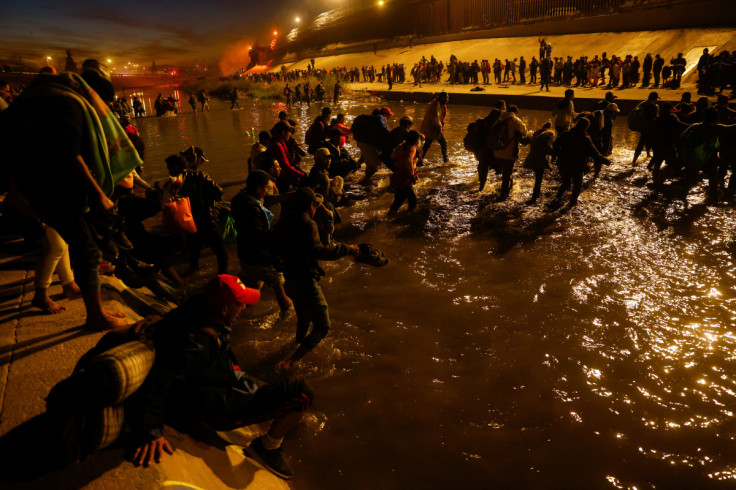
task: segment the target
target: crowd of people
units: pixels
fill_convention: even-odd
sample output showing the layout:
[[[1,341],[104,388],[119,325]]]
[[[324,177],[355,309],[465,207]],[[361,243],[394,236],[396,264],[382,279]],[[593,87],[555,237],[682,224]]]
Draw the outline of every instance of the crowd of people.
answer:
[[[438,142],[443,163],[449,162],[445,133],[449,95],[442,91],[428,105],[417,130],[411,117],[403,116],[393,125],[394,113],[388,105],[355,117],[349,126],[345,113],[334,114],[326,104],[304,133],[303,143],[297,140],[298,124],[283,110],[271,128],[261,130],[249,153],[246,186],[227,204],[221,187],[201,169],[208,161],[202,148],[191,146],[164,159],[169,177],[162,183],[150,184],[141,177],[145,145],[126,112],[115,115],[115,97],[106,66],[88,59],[81,75],[41,73],[21,94],[11,98],[0,81],[0,99],[10,103],[0,113],[3,144],[10,157],[3,169],[6,187],[5,210],[28,228],[39,227],[47,245],[37,273],[34,305],[50,314],[64,311],[46,294],[55,270],[68,297],[81,295],[87,310],[87,329],[122,332],[125,338],[141,334],[119,316],[103,308],[100,293],[100,264],[103,256],[123,278],[134,281],[162,272],[178,285],[185,282],[175,268],[171,251],[186,247],[190,273],[197,272],[203,246],[211,248],[217,260],[217,273],[200,294],[193,295],[146,331],[158,357],[144,383],[129,402],[134,462],[147,465],[173,451],[164,435],[164,423],[172,412],[191,420],[203,420],[221,431],[272,419],[269,431],[246,447],[246,453],[285,479],[294,474],[280,451],[284,436],[298,424],[314,397],[303,379],[260,385],[241,371],[229,346],[230,328],[244,308],[257,302],[264,286],[272,290],[284,320],[292,308],[296,315],[295,347],[275,368],[287,374],[330,333],[330,314],[319,280],[326,275],[319,262],[348,256],[373,265],[385,265],[385,257],[370,246],[340,243],[333,236],[348,189],[377,184],[376,174],[382,166],[391,170],[390,186],[394,196],[387,215],[395,215],[406,202],[410,213],[419,205],[415,187],[433,142]],[[585,173],[592,171],[595,180],[614,152],[613,124],[620,112],[612,90],[590,112],[576,112],[573,88],[568,88],[546,124],[528,129],[517,107],[500,100],[486,117],[470,123],[463,144],[477,158],[479,190],[483,191],[492,169],[501,179],[498,202],[510,198],[520,146],[531,145],[523,164],[536,178],[529,205],[538,202],[547,169],[557,167],[560,184],[548,207],[558,209],[571,189],[568,206],[577,205]],[[722,93],[713,107],[705,96],[693,105],[688,93],[679,104],[660,103],[655,91],[629,115],[629,127],[641,134],[632,165],[646,149],[655,189],[669,179],[681,179],[687,192],[704,173],[709,180],[709,190],[716,199],[721,188],[732,194],[736,191],[735,113]],[[488,61],[469,71],[453,58],[447,68],[453,80],[487,80]],[[440,79],[444,65],[432,57],[411,70],[416,82]],[[229,265],[222,225],[229,222],[236,233],[238,270]],[[161,212],[168,221],[167,235],[150,231],[142,223]],[[290,105],[313,96],[308,86],[284,87]],[[102,381],[86,374],[66,388],[80,391]],[[381,76],[403,82],[403,66],[385,66]],[[509,62],[493,75],[514,80],[518,62]],[[577,72],[562,63],[561,84],[570,85]],[[193,108],[207,103],[205,92],[189,97]],[[351,155],[345,143],[353,137],[361,156]],[[544,58],[552,70],[551,46],[544,43]],[[621,83],[640,83],[633,68]],[[589,82],[589,70],[580,68],[579,86]],[[713,63],[709,57],[700,68],[706,74]],[[629,57],[620,62],[631,65],[638,60]],[[358,77],[355,69],[340,76]],[[649,82],[649,71],[644,71],[643,85]],[[46,145],[34,144],[44,134]],[[602,63],[597,57],[583,65]]]
[[[540,90],[549,90],[549,86],[581,87],[610,89],[627,89],[632,87],[671,89],[679,88],[688,63],[681,52],[669,59],[659,53],[648,53],[640,59],[638,55],[628,54],[621,56],[604,52],[600,55],[588,56],[552,56],[552,44],[545,39],[539,38],[539,55],[527,60],[525,56],[477,60],[460,60],[453,54],[446,63],[432,56],[428,59],[424,56],[409,69],[409,83],[419,87],[423,83],[442,83],[468,85],[528,85],[540,84]],[[316,69],[313,62],[304,70],[287,70],[286,66],[281,66],[281,71],[247,75],[251,79],[262,82],[298,82],[309,77],[323,79],[330,74],[347,83],[387,83],[390,90],[395,83],[407,83],[407,69],[400,63],[382,65],[377,69],[372,65],[357,67],[338,67],[330,69]],[[697,64],[698,94],[711,95],[736,87],[736,52],[723,51],[717,54],[710,53],[706,47]]]

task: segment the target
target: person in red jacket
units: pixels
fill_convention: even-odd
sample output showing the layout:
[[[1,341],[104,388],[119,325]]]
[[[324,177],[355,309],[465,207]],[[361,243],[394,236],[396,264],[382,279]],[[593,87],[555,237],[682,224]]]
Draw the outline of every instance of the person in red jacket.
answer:
[[[291,128],[287,122],[279,121],[272,130],[272,138],[270,142],[268,150],[270,155],[279,162],[281,169],[281,174],[277,183],[280,193],[288,192],[301,178],[305,177],[305,173],[291,162],[287,146],[287,142],[291,134]]]

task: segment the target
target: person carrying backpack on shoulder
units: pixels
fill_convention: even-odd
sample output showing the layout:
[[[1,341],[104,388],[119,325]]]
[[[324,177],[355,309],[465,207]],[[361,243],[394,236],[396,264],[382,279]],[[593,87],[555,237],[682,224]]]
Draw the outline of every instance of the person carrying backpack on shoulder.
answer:
[[[478,161],[479,193],[483,190],[485,186],[490,168],[497,168],[497,164],[494,158],[494,153],[488,144],[489,129],[493,127],[497,122],[506,109],[506,104],[504,100],[498,100],[489,115],[472,123],[468,127],[468,133],[464,140],[464,144],[467,150],[472,152]]]
[[[518,109],[515,105],[510,105],[507,112],[501,114],[498,120],[489,132],[489,147],[493,150],[493,154],[502,172],[502,180],[501,193],[498,200],[503,201],[508,198],[512,184],[512,174],[515,163],[519,155],[519,143],[528,144],[529,136],[529,132],[525,125],[517,115]]]
[[[631,113],[628,121],[629,129],[640,132],[640,138],[634,153],[634,157],[631,165],[636,167],[636,163],[643,149],[646,147],[648,157],[650,156],[651,148],[651,139],[650,135],[652,126],[659,113],[659,108],[657,104],[658,96],[658,92],[651,92],[647,100],[639,104]]]
[[[359,148],[366,165],[365,174],[359,183],[362,185],[368,185],[371,181],[372,176],[377,172],[382,162],[380,154],[381,150],[385,145],[390,133],[386,123],[385,118],[393,115],[393,112],[388,107],[384,107],[373,111],[372,115],[360,115],[354,120],[351,130]]]
[[[327,136],[327,131],[332,111],[329,107],[324,107],[320,116],[317,117],[305,134],[305,143],[307,146],[307,152],[313,155],[318,148],[322,146]]]

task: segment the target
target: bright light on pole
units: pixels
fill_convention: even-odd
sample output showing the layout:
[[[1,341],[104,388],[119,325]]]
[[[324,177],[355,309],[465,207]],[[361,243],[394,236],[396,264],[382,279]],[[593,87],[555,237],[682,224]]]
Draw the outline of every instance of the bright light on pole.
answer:
[[[379,6],[383,6],[384,4],[384,0],[379,0],[378,4]]]
[[[278,31],[273,31],[273,35],[276,36],[278,36]]]
[[[296,24],[297,23],[300,23],[301,21],[301,19],[298,15],[295,19]]]

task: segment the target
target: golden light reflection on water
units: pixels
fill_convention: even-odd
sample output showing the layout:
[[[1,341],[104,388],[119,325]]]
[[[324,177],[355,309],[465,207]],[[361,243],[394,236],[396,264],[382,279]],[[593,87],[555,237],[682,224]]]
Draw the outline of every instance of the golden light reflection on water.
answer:
[[[355,271],[349,262],[330,263],[324,287],[334,324],[329,336],[306,362],[305,373],[319,381],[320,409],[330,414],[317,451],[301,456],[314,473],[307,488],[319,488],[321,457],[340,462],[347,452],[363,463],[340,471],[370,477],[384,452],[410,474],[417,446],[446,465],[459,453],[464,464],[452,467],[454,474],[496,478],[511,466],[518,471],[558,477],[574,455],[582,461],[574,472],[588,484],[577,487],[651,488],[677,470],[685,487],[700,488],[705,480],[735,482],[733,410],[736,386],[732,373],[736,352],[736,266],[727,237],[736,227],[733,210],[705,204],[702,188],[693,189],[686,206],[681,200],[654,196],[646,184],[646,169],[630,167],[634,138],[625,128],[625,121],[616,122],[615,137],[624,143],[597,182],[587,185],[578,207],[567,213],[549,213],[543,205],[527,206],[533,178],[518,167],[511,199],[501,204],[493,200],[499,182],[491,176],[491,189],[477,193],[476,161],[461,148],[467,122],[488,113],[488,109],[453,106],[446,130],[453,165],[443,166],[433,146],[416,188],[421,202],[415,214],[384,218],[392,197],[385,189],[389,171],[380,171],[381,183],[352,207],[339,209],[354,242],[372,242],[391,256],[390,267]],[[228,178],[223,169],[242,168],[246,143],[220,148],[214,143],[238,127],[252,127],[247,110],[219,121],[211,115],[175,126],[166,120],[142,129],[154,162],[179,149],[183,141],[204,142],[214,178]],[[256,332],[262,345],[286,345],[294,339],[291,325]],[[390,104],[398,118],[405,113],[421,119],[423,104]],[[521,115],[531,128],[539,126],[550,114],[522,110]],[[303,128],[316,117],[316,108],[291,110]],[[275,105],[250,111],[263,122],[275,120]],[[350,101],[340,109],[354,117],[369,105]],[[543,202],[552,198],[556,183],[544,181]],[[413,444],[385,446],[386,439],[410,440]],[[513,482],[501,481],[498,488],[514,488]],[[342,433],[356,434],[347,443]]]

